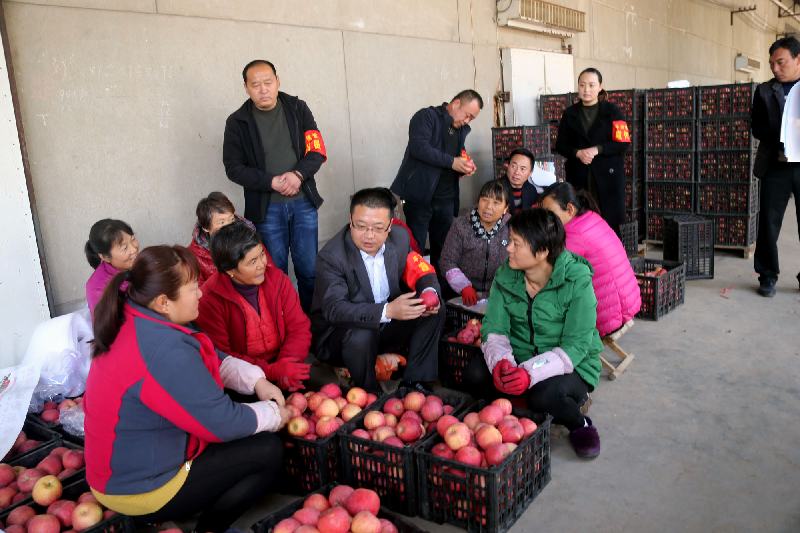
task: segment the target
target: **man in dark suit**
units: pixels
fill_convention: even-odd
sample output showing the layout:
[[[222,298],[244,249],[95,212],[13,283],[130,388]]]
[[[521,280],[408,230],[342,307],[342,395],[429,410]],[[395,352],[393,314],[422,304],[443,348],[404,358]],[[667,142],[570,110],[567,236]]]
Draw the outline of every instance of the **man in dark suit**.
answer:
[[[751,114],[752,135],[760,141],[753,171],[754,175],[762,180],[758,233],[754,261],[754,270],[760,274],[758,294],[767,297],[775,297],[779,268],[777,241],[790,196],[794,193],[798,224],[800,231],[800,163],[788,163],[780,139],[781,124],[786,96],[800,77],[800,42],[794,37],[786,37],[775,42],[770,48],[769,62],[774,78],[759,85],[755,92]]]
[[[386,188],[363,189],[354,195],[350,207],[350,223],[331,239],[319,253],[316,260],[316,281],[310,312],[313,350],[317,359],[337,366],[346,365],[355,384],[371,391],[379,391],[375,368],[378,355],[402,344],[409,344],[409,352],[402,385],[429,393],[425,383],[438,380],[438,343],[445,317],[439,298],[440,288],[434,269],[410,248],[409,233],[402,227],[392,226],[393,210],[393,197]],[[431,298],[433,305],[428,309],[422,298]],[[431,291],[435,299],[423,294]]]

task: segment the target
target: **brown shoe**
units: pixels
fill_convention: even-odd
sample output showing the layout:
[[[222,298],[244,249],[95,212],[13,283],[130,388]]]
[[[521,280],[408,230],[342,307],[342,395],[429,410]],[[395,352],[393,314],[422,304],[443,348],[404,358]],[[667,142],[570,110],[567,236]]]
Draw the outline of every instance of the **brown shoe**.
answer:
[[[581,415],[586,416],[589,410],[589,409],[593,402],[591,397],[587,392],[587,399],[584,403],[580,408],[580,411]]]

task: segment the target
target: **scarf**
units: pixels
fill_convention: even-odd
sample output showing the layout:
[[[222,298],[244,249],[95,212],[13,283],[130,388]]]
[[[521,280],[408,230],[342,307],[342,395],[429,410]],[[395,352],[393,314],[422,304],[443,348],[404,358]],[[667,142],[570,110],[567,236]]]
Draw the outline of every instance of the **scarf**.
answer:
[[[481,222],[481,220],[478,214],[478,209],[476,206],[470,213],[469,215],[473,230],[478,238],[489,241],[496,235],[502,225],[504,216],[501,216],[500,218],[489,232],[486,231]]]

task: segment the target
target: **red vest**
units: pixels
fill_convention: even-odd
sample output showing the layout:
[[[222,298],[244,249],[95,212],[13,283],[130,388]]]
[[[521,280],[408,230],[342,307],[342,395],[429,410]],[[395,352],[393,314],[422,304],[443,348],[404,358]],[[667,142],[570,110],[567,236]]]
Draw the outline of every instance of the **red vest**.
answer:
[[[237,302],[245,313],[247,354],[251,357],[273,361],[277,356],[281,347],[279,335],[272,315],[269,309],[267,300],[261,286],[259,286],[258,299],[260,314],[252,307],[242,295],[236,292]]]

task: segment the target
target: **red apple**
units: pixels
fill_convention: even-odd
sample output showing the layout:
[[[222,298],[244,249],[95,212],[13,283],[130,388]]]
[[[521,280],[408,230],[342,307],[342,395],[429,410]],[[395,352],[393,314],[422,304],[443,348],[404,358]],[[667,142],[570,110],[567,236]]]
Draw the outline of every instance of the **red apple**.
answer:
[[[301,508],[293,514],[292,518],[298,521],[301,525],[305,525],[316,526],[320,513],[317,509],[311,508]]]
[[[399,417],[404,413],[405,409],[403,403],[403,401],[397,398],[389,398],[385,403],[383,408],[383,412],[388,414],[392,414]]]
[[[353,517],[350,528],[353,533],[380,533],[381,529],[381,524],[378,518],[374,514],[367,511],[361,511]]]
[[[41,478],[45,476],[45,473],[35,468],[31,469],[28,469],[21,473],[18,478],[17,481],[21,492],[31,492],[36,482]]]
[[[319,533],[319,531],[316,527],[308,525],[302,525],[294,531],[296,532],[294,533]]]
[[[451,415],[444,415],[437,421],[436,426],[438,432],[440,436],[444,437],[444,433],[447,428],[453,424],[458,423],[458,419]]]
[[[324,385],[320,388],[320,392],[326,394],[329,398],[334,399],[342,397],[342,390],[337,384],[333,383],[329,383]]]
[[[383,444],[385,444],[401,448],[405,447],[405,443],[399,438],[395,436],[390,436],[382,441]]]
[[[526,438],[535,432],[538,426],[531,420],[527,418],[522,418],[518,420],[522,426],[524,431],[523,438]]]
[[[426,291],[421,294],[420,297],[425,305],[426,307],[426,311],[429,311],[439,306],[440,302],[438,294],[437,295],[435,291],[431,290],[430,291]]]
[[[399,421],[396,428],[397,435],[403,442],[408,443],[414,442],[422,436],[423,432],[422,426],[414,420],[409,418],[404,420]]]
[[[60,480],[58,480],[54,475],[49,475],[43,477],[36,481],[32,493],[33,500],[38,504],[46,507],[61,498],[63,488]]]
[[[510,420],[503,420],[498,425],[498,429],[502,436],[504,442],[518,443],[523,439],[524,431],[523,427],[519,422]]]
[[[391,428],[387,426],[382,426],[382,427],[375,429],[373,435],[372,440],[379,442],[382,442],[388,438],[393,436],[397,436],[395,428]]]
[[[20,474],[26,470],[27,470],[27,468],[23,466],[14,466],[12,468],[14,472],[16,477],[18,478]]]
[[[423,423],[423,419],[421,418],[419,414],[414,411],[406,411],[400,416],[400,420],[404,420],[405,419],[410,418],[416,421],[421,424]]]
[[[371,393],[367,393],[367,405],[369,405],[373,403],[377,400],[377,396],[376,395]]]
[[[42,441],[34,440],[27,440],[23,442],[17,451],[18,454],[22,454],[27,452],[35,448],[43,443]]]
[[[476,328],[478,332],[480,332],[482,325],[480,321],[474,318],[466,323],[466,327],[471,327]]]
[[[91,491],[86,492],[81,494],[77,501],[78,504],[85,503],[97,503],[99,506],[99,502]]]
[[[358,405],[347,403],[341,410],[341,415],[344,421],[348,421],[360,413],[362,409]]]
[[[490,405],[485,407],[480,411],[479,415],[482,422],[495,426],[502,420],[504,415],[502,410],[498,406]]]
[[[338,505],[343,505],[344,503],[354,491],[354,489],[347,485],[338,485],[332,489],[328,496],[328,500],[331,506],[332,507]]]
[[[333,399],[336,403],[338,407],[340,412],[345,406],[349,404],[345,398],[341,397],[338,397]]]
[[[77,472],[77,470],[72,468],[67,468],[57,475],[58,479],[63,481],[65,478]]]
[[[315,509],[320,513],[330,508],[330,504],[325,496],[318,494],[313,494],[304,500],[303,507],[306,508],[311,508]]]
[[[377,428],[385,425],[385,419],[384,414],[378,411],[370,411],[365,415],[364,420],[364,426],[367,430],[372,429],[377,429]]]
[[[68,450],[69,452],[69,448],[63,447],[57,447],[51,451],[49,455],[54,456],[56,456],[60,458],[63,458],[63,456]]]
[[[326,394],[317,392],[310,397],[308,401],[308,409],[314,412],[325,399],[329,399]]]
[[[496,428],[486,423],[475,432],[475,439],[479,447],[484,450],[488,450],[488,448],[496,444],[504,442],[501,432]]]
[[[12,451],[14,451],[18,450],[21,445],[27,440],[27,437],[24,431],[22,431],[21,430],[12,446]]]
[[[15,481],[16,477],[13,469],[10,465],[6,464],[0,464],[0,488],[6,487]]]
[[[60,533],[61,525],[58,519],[54,516],[43,514],[42,515],[38,515],[31,518],[26,527],[28,533]]]
[[[338,423],[334,417],[323,417],[325,418],[320,418],[316,425],[316,429],[318,437],[324,438],[334,433],[339,427]]]
[[[379,533],[399,533],[397,527],[393,523],[386,519],[379,519],[381,525],[381,529]]]
[[[488,465],[492,466],[500,464],[505,458],[509,455],[510,451],[507,444],[501,443],[490,446],[486,451],[486,460]]]
[[[8,526],[4,529],[5,533],[26,533],[26,531],[25,527],[17,525],[11,525],[13,526]]]
[[[462,423],[456,423],[447,428],[445,432],[445,441],[450,448],[455,451],[465,446],[469,445],[471,433],[468,427]]]
[[[36,467],[39,470],[47,474],[55,476],[59,474],[63,469],[62,460],[56,456],[50,455],[40,461]]]
[[[453,459],[455,456],[455,452],[448,447],[446,443],[437,443],[431,450],[431,454],[448,459]]]
[[[102,520],[103,516],[103,509],[99,504],[92,502],[84,502],[77,505],[73,511],[72,520],[72,526],[74,530],[79,532],[96,524]]]
[[[331,508],[321,513],[317,525],[317,527],[320,533],[347,533],[350,528],[351,518],[347,511],[342,507],[334,504]],[[334,491],[341,486],[334,488]],[[332,490],[331,495],[334,495]]]
[[[76,402],[70,399],[65,399],[67,400],[62,401],[58,406],[59,411],[63,409],[68,409],[72,407],[74,407],[78,404]]]
[[[303,415],[302,411],[298,407],[294,405],[286,404],[285,407],[291,413],[292,417],[292,418],[297,417],[302,417]]]
[[[55,423],[59,423],[59,418],[60,412],[56,409],[49,409],[44,411],[43,411],[40,417],[43,421]]]
[[[80,450],[70,450],[64,453],[62,460],[64,468],[73,468],[77,470],[82,469],[85,465],[84,452]]]
[[[468,344],[472,344],[475,339],[474,331],[470,329],[465,329],[458,332],[457,337],[458,342]]]
[[[352,387],[347,393],[346,398],[348,402],[357,405],[363,409],[368,403],[368,396],[367,392],[363,389],[359,387]]]
[[[20,492],[14,496],[11,501],[12,505],[19,502],[27,499],[32,496],[30,492]]]
[[[72,527],[72,514],[77,504],[76,502],[65,500],[58,500],[51,504],[47,509],[47,514],[55,516],[59,521],[62,527]]]
[[[459,449],[456,453],[454,458],[455,460],[469,465],[476,466],[480,466],[481,459],[480,452],[475,448],[471,446],[466,446]]]
[[[117,513],[116,512],[110,509],[106,509],[103,513],[103,518],[104,520],[109,518],[115,515]],[[166,530],[165,532],[162,533],[166,533]],[[183,531],[179,530],[180,531],[182,532]]]
[[[420,413],[423,419],[428,422],[434,422],[440,419],[444,414],[444,408],[443,404],[435,402],[426,402],[422,407]]]
[[[417,391],[409,392],[403,400],[403,406],[406,411],[412,411],[419,412],[424,404],[426,400],[425,395]]]
[[[31,507],[27,505],[23,505],[18,507],[11,511],[6,520],[7,525],[11,526],[12,525],[26,526],[29,520],[36,515],[36,511]]]
[[[361,429],[357,429],[352,432],[352,436],[361,438],[369,440],[371,440],[371,436],[370,435],[366,430]]]
[[[506,398],[499,398],[495,400],[490,404],[502,409],[503,415],[511,415],[513,406],[510,401]]]
[[[292,518],[288,518],[279,522],[272,531],[272,533],[292,533],[302,525]]]
[[[287,425],[288,431],[291,435],[298,437],[302,437],[309,433],[309,421],[301,416],[296,416],[291,418]]]
[[[339,412],[339,407],[335,401],[329,398],[324,398],[319,404],[315,409],[314,407],[314,413],[321,419],[324,417],[334,417],[338,416]]]
[[[375,515],[377,515],[380,509],[380,499],[377,493],[372,490],[363,488],[357,488],[348,498],[345,503],[345,507],[352,517],[362,511],[367,511]]]
[[[298,392],[294,392],[286,400],[286,406],[292,405],[300,409],[301,414],[307,409],[308,405],[308,401],[304,395]]]
[[[58,408],[58,404],[56,402],[48,401],[49,402],[45,402],[43,406],[42,411],[49,410],[54,410]]]
[[[444,405],[443,410],[445,415],[446,414],[452,414],[450,413],[454,410],[454,406],[450,405]]]
[[[397,426],[398,420],[396,416],[392,414],[384,414],[385,425],[393,428]]]
[[[427,396],[426,397],[426,403],[429,402],[434,401],[438,403],[443,404],[443,399],[438,396],[432,394]]]

